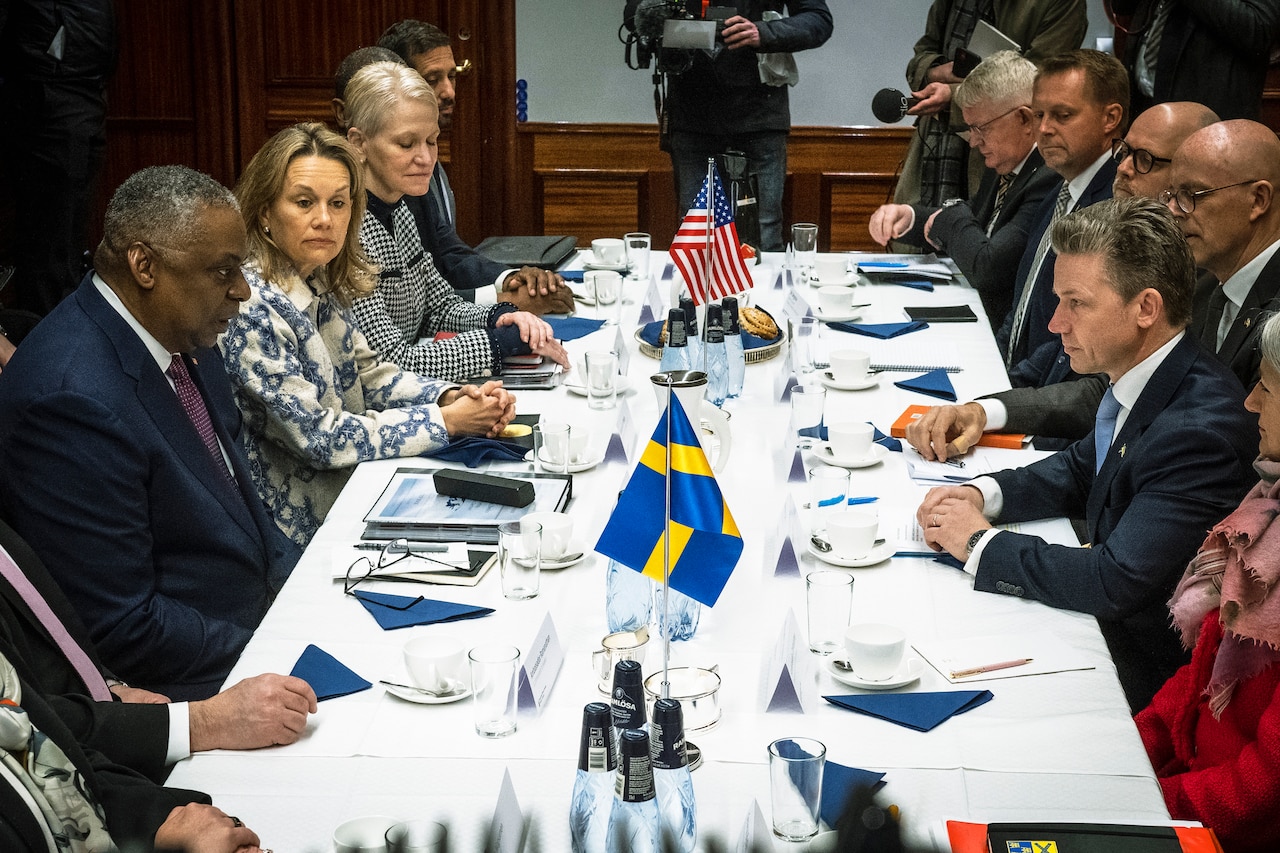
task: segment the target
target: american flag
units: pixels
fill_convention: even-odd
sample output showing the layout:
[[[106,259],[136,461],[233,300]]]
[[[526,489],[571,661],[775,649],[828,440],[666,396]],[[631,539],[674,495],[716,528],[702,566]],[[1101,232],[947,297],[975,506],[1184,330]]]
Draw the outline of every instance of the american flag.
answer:
[[[739,240],[732,212],[718,175],[714,170],[709,178],[705,179],[692,207],[683,220],[672,242],[670,251],[673,261],[688,284],[693,301],[699,305],[741,292],[751,287],[753,282],[739,251]],[[705,281],[708,236],[710,237],[712,257],[710,282]],[[711,230],[708,235],[708,207],[714,213]]]

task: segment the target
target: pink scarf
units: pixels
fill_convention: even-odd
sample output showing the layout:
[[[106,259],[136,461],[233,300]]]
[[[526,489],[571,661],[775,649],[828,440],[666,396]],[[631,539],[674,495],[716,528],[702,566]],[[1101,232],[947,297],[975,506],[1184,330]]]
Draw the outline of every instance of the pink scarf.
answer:
[[[1247,495],[1237,509],[1211,530],[1197,555],[1190,562],[1169,603],[1173,621],[1188,648],[1194,646],[1201,623],[1209,612],[1218,608],[1224,633],[1206,691],[1214,718],[1219,718],[1232,696],[1236,684],[1280,660],[1280,595],[1271,595],[1280,579],[1280,524],[1273,524],[1280,512],[1280,462],[1260,458],[1253,464],[1262,479]]]

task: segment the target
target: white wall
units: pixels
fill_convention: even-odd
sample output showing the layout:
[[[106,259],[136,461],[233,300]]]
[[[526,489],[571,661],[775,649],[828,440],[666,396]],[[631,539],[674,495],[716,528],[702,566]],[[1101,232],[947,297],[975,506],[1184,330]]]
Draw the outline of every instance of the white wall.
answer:
[[[598,122],[654,122],[651,72],[630,70],[624,63],[624,47],[617,37],[624,0],[516,0],[518,77],[528,82],[528,117],[530,121],[587,123]],[[821,48],[796,54],[802,81],[791,91],[792,124],[826,126],[879,124],[869,110],[873,95],[884,86],[905,89],[905,68],[915,41],[920,37],[931,0],[828,0],[835,22],[834,36]],[[1112,35],[1102,9],[1102,0],[1088,0],[1089,24],[1086,46],[1094,46],[1094,38]]]

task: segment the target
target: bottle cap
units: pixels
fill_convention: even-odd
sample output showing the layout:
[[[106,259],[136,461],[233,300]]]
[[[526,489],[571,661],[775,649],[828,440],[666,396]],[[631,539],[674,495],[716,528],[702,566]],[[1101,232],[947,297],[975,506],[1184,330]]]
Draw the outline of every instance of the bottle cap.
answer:
[[[685,316],[683,310],[679,308],[674,308],[669,311],[667,323],[667,331],[666,346],[687,347],[687,337]]]
[[[624,802],[644,802],[655,798],[655,790],[650,753],[649,735],[641,729],[625,730],[620,736],[619,759],[615,789],[615,795]]]
[[[679,304],[685,315],[686,325],[686,333],[691,338],[696,338],[698,334],[697,317],[697,309],[692,299],[687,296],[681,296]]]
[[[683,716],[681,704],[678,700],[668,698],[655,700],[651,725],[652,737],[651,741],[652,761],[654,769],[674,770],[685,767],[688,762],[683,727]]]
[[[613,772],[616,768],[614,757],[613,729],[610,707],[602,702],[591,702],[584,707],[578,764],[578,769],[590,772]]]
[[[646,711],[640,662],[632,660],[618,661],[615,667],[611,696],[612,724],[616,729],[640,729],[646,724]]]
[[[707,320],[705,332],[705,340],[709,343],[715,344],[724,342],[724,330],[722,316],[722,311],[720,306],[712,304],[707,307]]]
[[[721,302],[724,320],[724,328],[726,337],[733,335],[739,335],[741,330],[739,314],[739,305],[736,297],[725,297]]]

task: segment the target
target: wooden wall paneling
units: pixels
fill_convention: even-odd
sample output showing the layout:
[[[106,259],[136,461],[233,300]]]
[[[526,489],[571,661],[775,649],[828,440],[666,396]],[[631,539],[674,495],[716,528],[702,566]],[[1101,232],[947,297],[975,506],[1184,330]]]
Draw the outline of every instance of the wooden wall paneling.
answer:
[[[538,170],[536,177],[542,199],[542,233],[575,235],[585,244],[596,238],[618,236],[638,229],[637,213],[643,204],[644,188],[647,176],[643,171],[572,169]]]
[[[450,161],[449,176],[457,197],[457,231],[462,238],[473,245],[488,236],[535,233],[520,227],[519,207],[528,203],[528,195],[512,193],[512,176],[517,173],[520,156],[516,134],[515,67],[516,45],[514,0],[455,0],[448,29],[456,63],[472,62],[472,71],[457,78],[454,127],[450,134],[451,142],[458,145],[457,156]]]
[[[895,182],[892,175],[870,172],[851,172],[847,173],[829,173],[823,176],[823,190],[827,220],[825,229],[830,236],[826,251],[874,251],[883,249],[872,241],[867,226],[871,215],[892,191]]]

